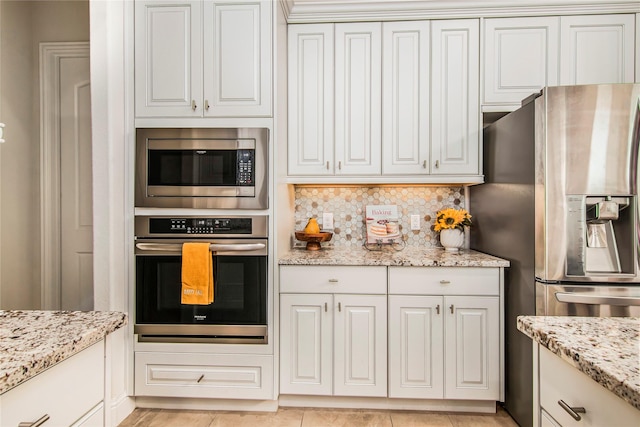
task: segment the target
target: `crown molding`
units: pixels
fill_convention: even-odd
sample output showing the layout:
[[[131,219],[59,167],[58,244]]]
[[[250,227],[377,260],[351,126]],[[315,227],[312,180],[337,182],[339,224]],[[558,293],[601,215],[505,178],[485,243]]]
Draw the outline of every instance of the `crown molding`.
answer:
[[[465,18],[525,16],[566,15],[606,13],[640,13],[640,3],[636,0],[519,0],[356,0],[281,0],[288,23],[350,22],[357,21],[376,21]]]

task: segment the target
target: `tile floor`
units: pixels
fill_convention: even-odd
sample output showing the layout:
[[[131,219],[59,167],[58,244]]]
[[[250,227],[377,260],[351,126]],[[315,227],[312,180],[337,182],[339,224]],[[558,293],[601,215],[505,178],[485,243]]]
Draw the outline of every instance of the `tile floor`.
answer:
[[[476,414],[429,412],[332,409],[308,408],[281,408],[275,413],[256,412],[204,411],[153,409],[137,409],[122,422],[118,427],[294,427],[415,427],[422,426],[445,427],[517,427],[517,423],[499,406],[496,414]]]

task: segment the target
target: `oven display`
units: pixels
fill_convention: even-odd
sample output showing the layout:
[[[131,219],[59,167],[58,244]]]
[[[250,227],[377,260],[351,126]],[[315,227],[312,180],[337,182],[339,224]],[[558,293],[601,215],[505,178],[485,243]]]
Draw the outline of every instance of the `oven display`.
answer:
[[[149,218],[149,229],[150,235],[157,234],[231,234],[235,235],[248,234],[252,234],[252,222],[251,218]]]

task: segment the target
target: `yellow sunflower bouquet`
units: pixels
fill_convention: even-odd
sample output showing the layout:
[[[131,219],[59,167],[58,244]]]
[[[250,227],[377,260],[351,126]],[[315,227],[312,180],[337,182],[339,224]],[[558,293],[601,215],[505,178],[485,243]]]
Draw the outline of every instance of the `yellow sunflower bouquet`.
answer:
[[[464,226],[471,226],[471,216],[466,209],[445,208],[437,212],[436,221],[434,227],[434,231],[440,231],[446,229],[458,229],[464,232]]]

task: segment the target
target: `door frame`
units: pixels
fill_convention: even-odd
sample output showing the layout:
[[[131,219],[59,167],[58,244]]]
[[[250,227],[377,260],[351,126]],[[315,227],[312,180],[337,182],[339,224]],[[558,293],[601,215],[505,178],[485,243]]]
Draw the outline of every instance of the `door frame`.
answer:
[[[66,58],[89,58],[89,42],[50,42],[40,44],[40,71],[39,75],[40,83],[40,163],[41,243],[41,308],[45,310],[55,310],[61,308],[61,259],[60,246],[61,242],[60,211],[60,155],[61,149],[59,113],[60,99],[60,62]]]

